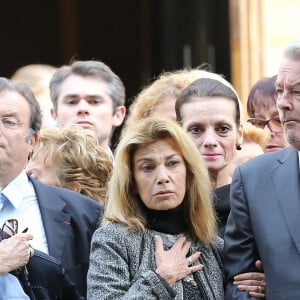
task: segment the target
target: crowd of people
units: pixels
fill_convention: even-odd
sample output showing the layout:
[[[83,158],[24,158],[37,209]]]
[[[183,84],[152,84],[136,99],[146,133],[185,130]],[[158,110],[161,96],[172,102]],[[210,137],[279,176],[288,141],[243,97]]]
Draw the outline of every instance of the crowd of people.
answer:
[[[277,75],[259,79],[250,90],[245,113],[240,99],[232,84],[220,74],[198,69],[165,72],[142,89],[126,112],[125,99],[125,88],[119,76],[106,64],[97,60],[78,61],[59,67],[44,65],[28,65],[17,70],[11,78],[0,78],[0,222],[0,279],[0,299],[190,299],[296,299],[300,296],[299,257],[300,241],[298,234],[300,215],[299,155],[300,125],[300,42],[293,42],[286,47]],[[115,150],[111,149],[111,141],[114,128],[124,124]]]

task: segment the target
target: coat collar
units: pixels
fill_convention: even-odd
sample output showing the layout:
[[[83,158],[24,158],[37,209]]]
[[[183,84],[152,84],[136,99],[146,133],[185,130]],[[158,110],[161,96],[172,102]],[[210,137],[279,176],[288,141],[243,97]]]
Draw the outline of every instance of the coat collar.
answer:
[[[57,188],[45,185],[40,182],[29,177],[34,187],[41,214],[42,219],[45,231],[47,241],[49,254],[57,259],[61,260],[63,254],[64,244],[66,239],[71,233],[71,214],[65,211],[66,205],[61,192],[59,193]]]

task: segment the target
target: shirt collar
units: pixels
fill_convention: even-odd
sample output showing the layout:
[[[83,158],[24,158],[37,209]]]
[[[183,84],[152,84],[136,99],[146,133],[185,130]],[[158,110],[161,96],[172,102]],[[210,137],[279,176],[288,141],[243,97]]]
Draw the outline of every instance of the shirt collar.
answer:
[[[34,190],[32,184],[28,185],[28,183],[29,179],[25,170],[23,170],[20,174],[3,189],[2,192],[9,200],[16,210],[20,207],[24,195],[29,195],[34,194]]]

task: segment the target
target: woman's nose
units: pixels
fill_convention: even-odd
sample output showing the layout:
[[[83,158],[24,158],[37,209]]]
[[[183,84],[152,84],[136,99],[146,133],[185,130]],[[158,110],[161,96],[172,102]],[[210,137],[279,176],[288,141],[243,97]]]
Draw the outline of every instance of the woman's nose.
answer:
[[[163,167],[159,167],[158,172],[158,179],[157,177],[158,184],[161,184],[169,182],[169,179],[168,172],[165,167],[166,166],[161,166]]]
[[[208,131],[204,133],[203,140],[203,145],[206,147],[215,147],[217,144],[217,140],[214,133],[212,131]]]

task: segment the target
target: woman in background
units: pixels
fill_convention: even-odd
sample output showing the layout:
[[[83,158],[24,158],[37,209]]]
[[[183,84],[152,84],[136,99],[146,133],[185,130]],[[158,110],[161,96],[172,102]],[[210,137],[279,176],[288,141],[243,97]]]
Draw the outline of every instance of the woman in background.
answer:
[[[103,204],[106,197],[108,183],[112,169],[112,162],[110,156],[103,148],[98,145],[98,141],[91,132],[75,125],[69,125],[62,128],[45,128],[41,130],[39,137],[34,147],[32,156],[29,161],[26,170],[33,178],[37,179],[46,184],[54,185],[73,190],[89,197]]]
[[[232,172],[232,162],[241,147],[243,139],[243,132],[241,124],[241,118],[240,101],[236,92],[229,82],[224,83],[225,79],[221,77],[217,78],[206,77],[198,79],[184,89],[178,98],[175,105],[177,120],[182,126],[185,132],[189,135],[196,145],[208,168],[211,183],[214,189],[215,195],[214,200],[217,211],[219,235],[223,237],[225,230],[228,216],[230,212],[230,187]],[[249,273],[243,274],[235,278],[238,288],[248,290],[251,297],[261,298],[265,297],[260,288],[260,278],[264,278],[264,274],[257,273],[253,273],[256,277],[257,281],[253,281],[249,280]],[[259,260],[257,263],[258,271],[261,271]]]
[[[279,114],[277,108],[277,93],[275,88],[276,76],[262,78],[255,83],[252,87],[249,94],[247,104],[247,110],[249,117],[248,122],[255,126],[264,130],[268,134],[270,138],[266,146],[265,152],[273,152],[284,148],[288,146],[288,144],[284,136],[282,125],[279,118]]]
[[[54,127],[56,123],[52,116],[51,110],[53,109],[53,104],[51,100],[50,95],[49,84],[53,74],[56,72],[57,68],[51,65],[47,64],[28,64],[30,65],[25,65],[17,69],[14,73],[11,78],[13,80],[21,81],[27,84],[32,90],[34,94],[40,105],[42,113],[42,127]]]

